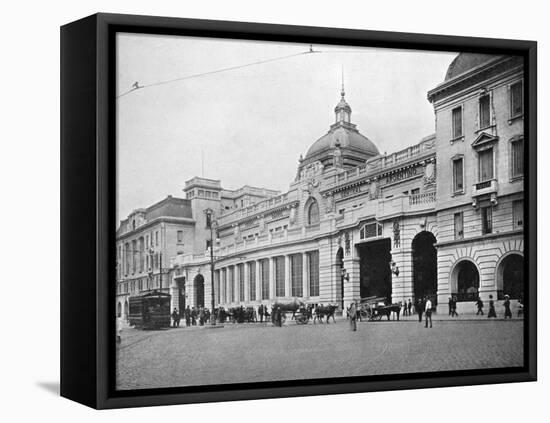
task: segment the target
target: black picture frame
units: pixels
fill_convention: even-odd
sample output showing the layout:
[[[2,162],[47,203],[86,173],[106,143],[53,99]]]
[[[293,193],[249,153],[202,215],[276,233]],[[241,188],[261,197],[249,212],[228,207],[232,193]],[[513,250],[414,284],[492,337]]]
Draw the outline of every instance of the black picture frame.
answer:
[[[535,381],[537,377],[536,245],[537,241],[536,164],[537,44],[532,41],[497,39],[250,23],[111,14],[96,14],[61,27],[61,396],[98,409],[268,398],[499,383]],[[295,42],[426,50],[441,50],[522,55],[525,59],[525,135],[530,140],[526,147],[525,204],[526,209],[525,246],[528,309],[525,318],[525,362],[523,368],[495,369],[329,379],[256,383],[185,388],[146,389],[137,391],[115,391],[113,382],[115,359],[114,320],[107,317],[114,314],[114,286],[108,282],[114,278],[115,236],[115,127],[114,104],[115,55],[114,38],[117,32],[197,36],[254,40]]]

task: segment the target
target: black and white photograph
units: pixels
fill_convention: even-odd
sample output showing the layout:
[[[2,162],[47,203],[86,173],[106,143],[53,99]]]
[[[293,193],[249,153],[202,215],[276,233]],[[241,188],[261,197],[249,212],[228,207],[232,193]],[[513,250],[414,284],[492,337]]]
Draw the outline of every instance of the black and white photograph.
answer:
[[[524,190],[528,137],[524,137],[524,56],[463,51],[437,51],[120,32],[116,33],[116,280],[111,281],[116,346],[115,383],[116,391],[272,382],[520,368],[525,364],[525,315],[528,310],[524,229],[527,217]]]

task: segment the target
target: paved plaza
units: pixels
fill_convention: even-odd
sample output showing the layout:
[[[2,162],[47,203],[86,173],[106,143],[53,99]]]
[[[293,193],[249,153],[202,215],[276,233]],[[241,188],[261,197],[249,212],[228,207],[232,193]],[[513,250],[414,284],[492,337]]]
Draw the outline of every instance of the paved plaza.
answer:
[[[117,348],[117,388],[122,389],[133,389],[313,378],[472,369],[521,366],[523,361],[523,319],[509,321],[480,319],[460,320],[434,320],[434,328],[428,329],[411,318],[401,321],[359,322],[357,332],[350,331],[348,322],[342,318],[335,324],[298,325],[292,322],[280,328],[267,324],[225,324],[223,328],[183,327],[158,331],[141,331],[130,328],[123,330],[121,343]]]

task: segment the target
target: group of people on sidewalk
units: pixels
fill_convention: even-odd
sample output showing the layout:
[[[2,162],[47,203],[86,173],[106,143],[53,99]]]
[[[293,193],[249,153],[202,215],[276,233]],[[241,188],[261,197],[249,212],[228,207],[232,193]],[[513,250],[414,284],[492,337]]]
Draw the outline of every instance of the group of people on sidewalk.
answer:
[[[200,307],[196,308],[187,306],[182,313],[175,307],[171,315],[172,319],[172,327],[179,327],[182,316],[184,319],[187,327],[192,326],[196,326],[197,324],[201,326],[210,321],[210,310],[204,307]]]

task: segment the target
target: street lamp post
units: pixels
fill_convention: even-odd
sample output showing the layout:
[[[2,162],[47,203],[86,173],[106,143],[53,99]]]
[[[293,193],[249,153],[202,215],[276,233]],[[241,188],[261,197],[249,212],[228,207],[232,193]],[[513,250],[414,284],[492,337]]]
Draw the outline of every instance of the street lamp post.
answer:
[[[214,279],[214,268],[215,264],[214,259],[214,227],[213,216],[214,212],[211,208],[207,208],[204,212],[205,212],[207,221],[207,226],[210,230],[210,259],[211,281],[211,317],[210,321],[212,326],[216,325],[216,317],[214,312],[215,308],[215,302]]]

